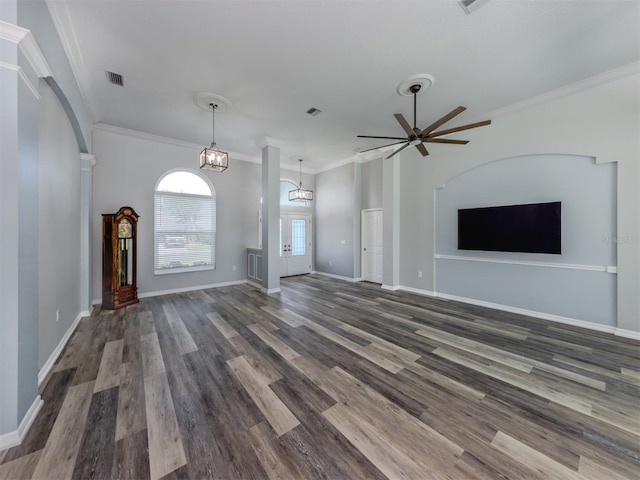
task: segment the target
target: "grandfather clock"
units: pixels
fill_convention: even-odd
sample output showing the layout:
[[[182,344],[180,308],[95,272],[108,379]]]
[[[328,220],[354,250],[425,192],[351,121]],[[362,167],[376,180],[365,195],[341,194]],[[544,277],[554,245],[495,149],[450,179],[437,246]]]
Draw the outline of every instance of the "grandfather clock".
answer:
[[[123,206],[116,214],[103,214],[103,270],[102,309],[112,310],[138,303],[137,288],[137,222],[139,217],[131,207]]]

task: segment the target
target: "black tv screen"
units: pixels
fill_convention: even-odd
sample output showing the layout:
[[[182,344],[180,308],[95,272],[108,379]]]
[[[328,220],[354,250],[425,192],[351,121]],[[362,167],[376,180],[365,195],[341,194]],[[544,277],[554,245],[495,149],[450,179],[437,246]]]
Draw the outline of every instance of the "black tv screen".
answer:
[[[462,209],[458,209],[458,250],[473,250],[561,254],[561,202],[542,203]]]

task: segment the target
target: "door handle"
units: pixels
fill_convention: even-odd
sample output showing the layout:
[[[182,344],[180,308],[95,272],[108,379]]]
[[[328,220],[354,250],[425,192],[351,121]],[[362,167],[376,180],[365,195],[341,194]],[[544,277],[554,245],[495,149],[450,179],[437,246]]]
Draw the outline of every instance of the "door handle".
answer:
[[[365,246],[364,251],[366,251],[367,250]]]

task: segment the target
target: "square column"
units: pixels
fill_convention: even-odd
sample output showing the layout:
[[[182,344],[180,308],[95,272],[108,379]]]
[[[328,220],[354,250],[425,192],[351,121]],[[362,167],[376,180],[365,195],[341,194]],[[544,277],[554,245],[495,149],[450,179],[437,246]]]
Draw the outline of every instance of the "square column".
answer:
[[[400,176],[400,155],[395,155],[390,159],[383,161],[383,279],[382,288],[390,290],[398,290],[400,283],[400,251],[400,188],[399,184]]]
[[[280,293],[280,213],[280,148],[272,139],[267,138],[262,150],[262,269],[263,273],[262,286],[267,293]]]

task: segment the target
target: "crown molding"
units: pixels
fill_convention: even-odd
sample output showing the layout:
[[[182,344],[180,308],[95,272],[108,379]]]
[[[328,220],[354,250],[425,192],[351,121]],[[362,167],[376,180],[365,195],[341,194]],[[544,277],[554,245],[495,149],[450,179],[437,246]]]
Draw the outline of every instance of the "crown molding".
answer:
[[[20,48],[38,76],[44,78],[49,77],[53,77],[53,73],[47,62],[34,37],[29,31],[19,44]]]
[[[44,0],[70,66],[72,74],[83,102],[91,118],[99,118],[97,114],[98,110],[97,105],[86,95],[82,85],[80,72],[82,71],[80,67],[83,63],[83,59],[80,50],[75,28],[70,16],[66,2],[50,0]]]
[[[203,145],[184,141],[149,133],[103,123],[94,123],[92,129],[139,139],[161,143],[175,146],[192,150],[194,149],[198,151],[202,150]],[[261,164],[261,158],[237,152],[227,151],[231,159]]]
[[[53,75],[51,70],[34,37],[28,29],[0,20],[0,39],[8,41],[18,45],[29,63],[39,77],[48,77]]]
[[[316,170],[314,173],[319,173],[331,170],[337,168],[341,167],[350,163],[361,164],[367,163],[371,161],[380,159],[384,154],[385,149],[389,148],[382,148],[371,152],[367,152],[366,157],[359,153],[353,155],[340,160],[338,160],[326,166]]]
[[[321,168],[316,170],[316,173],[320,173],[335,169],[352,163],[359,163],[356,156],[352,156],[341,160],[336,161]]]
[[[5,40],[17,44],[29,33],[29,30],[23,28],[13,24],[0,20],[0,39]]]
[[[554,90],[535,96],[488,113],[486,116],[493,118],[505,116],[543,104],[565,97],[605,84],[640,73],[640,62],[632,62],[632,63],[610,70]]]
[[[267,146],[280,148],[282,149],[284,145],[284,142],[280,140],[273,137],[267,136],[265,136],[261,141],[257,142],[257,144],[261,150]]]
[[[33,85],[28,77],[20,66],[15,65],[8,63],[0,61],[0,68],[3,68],[17,72],[17,73],[25,84],[30,90],[36,99],[40,100],[42,98],[37,87]]]

